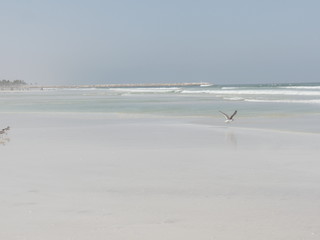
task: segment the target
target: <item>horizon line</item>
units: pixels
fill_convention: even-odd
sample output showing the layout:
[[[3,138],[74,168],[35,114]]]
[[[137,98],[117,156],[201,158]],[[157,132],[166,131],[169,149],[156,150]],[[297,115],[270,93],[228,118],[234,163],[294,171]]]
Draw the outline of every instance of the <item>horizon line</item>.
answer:
[[[82,88],[102,88],[123,87],[173,87],[192,86],[213,85],[212,83],[202,82],[196,82],[192,83],[144,83],[124,84],[95,84],[65,85],[28,85],[25,87],[32,88]]]

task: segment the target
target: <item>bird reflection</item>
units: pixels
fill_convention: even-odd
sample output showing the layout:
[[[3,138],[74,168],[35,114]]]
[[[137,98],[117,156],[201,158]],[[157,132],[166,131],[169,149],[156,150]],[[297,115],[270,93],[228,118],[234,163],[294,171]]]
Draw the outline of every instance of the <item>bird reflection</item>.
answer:
[[[225,135],[225,138],[228,145],[233,148],[236,149],[237,147],[238,141],[237,143],[237,138],[233,131],[227,131]]]

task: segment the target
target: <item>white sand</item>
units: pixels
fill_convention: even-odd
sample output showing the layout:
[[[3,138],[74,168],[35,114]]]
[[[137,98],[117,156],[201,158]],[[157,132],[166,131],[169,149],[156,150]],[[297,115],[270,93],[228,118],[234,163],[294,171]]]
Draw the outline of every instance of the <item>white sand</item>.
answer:
[[[100,114],[1,114],[1,125],[13,127],[7,137],[6,145],[0,145],[0,214],[0,239],[11,240],[25,239],[30,240],[106,240],[193,240],[197,239],[238,240],[298,240],[320,239],[320,140],[320,135],[316,134],[249,128],[254,120],[239,121],[227,127],[218,120],[185,119],[127,118],[121,115],[115,116]]]

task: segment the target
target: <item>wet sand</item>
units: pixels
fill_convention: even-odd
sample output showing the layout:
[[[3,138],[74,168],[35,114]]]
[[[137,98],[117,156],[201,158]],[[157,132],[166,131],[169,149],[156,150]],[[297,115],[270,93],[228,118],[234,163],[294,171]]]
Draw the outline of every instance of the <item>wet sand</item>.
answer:
[[[1,184],[0,197],[0,239],[55,240],[83,239],[141,240],[212,239],[227,240],[314,239],[320,239],[320,190],[319,133],[311,133],[310,126],[301,132],[295,125],[282,127],[266,127],[266,121],[262,120],[255,124],[256,119],[243,119],[226,126],[220,119],[168,118],[147,118],[135,116],[100,114],[62,114],[0,113],[1,124],[11,126],[6,143],[0,146],[0,178]],[[302,124],[304,119],[293,119],[293,124]],[[308,123],[315,123],[317,119],[308,119]],[[268,122],[276,124],[274,119]]]

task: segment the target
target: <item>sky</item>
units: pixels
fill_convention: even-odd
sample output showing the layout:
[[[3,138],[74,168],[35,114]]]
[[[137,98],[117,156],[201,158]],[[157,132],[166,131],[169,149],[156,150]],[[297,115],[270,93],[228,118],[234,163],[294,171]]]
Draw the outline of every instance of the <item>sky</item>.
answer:
[[[252,83],[273,83],[320,82],[320,0],[270,0],[266,1],[246,0],[112,0],[0,0],[0,79],[14,80],[20,79],[32,84],[62,85],[85,84],[206,82],[217,84]]]

